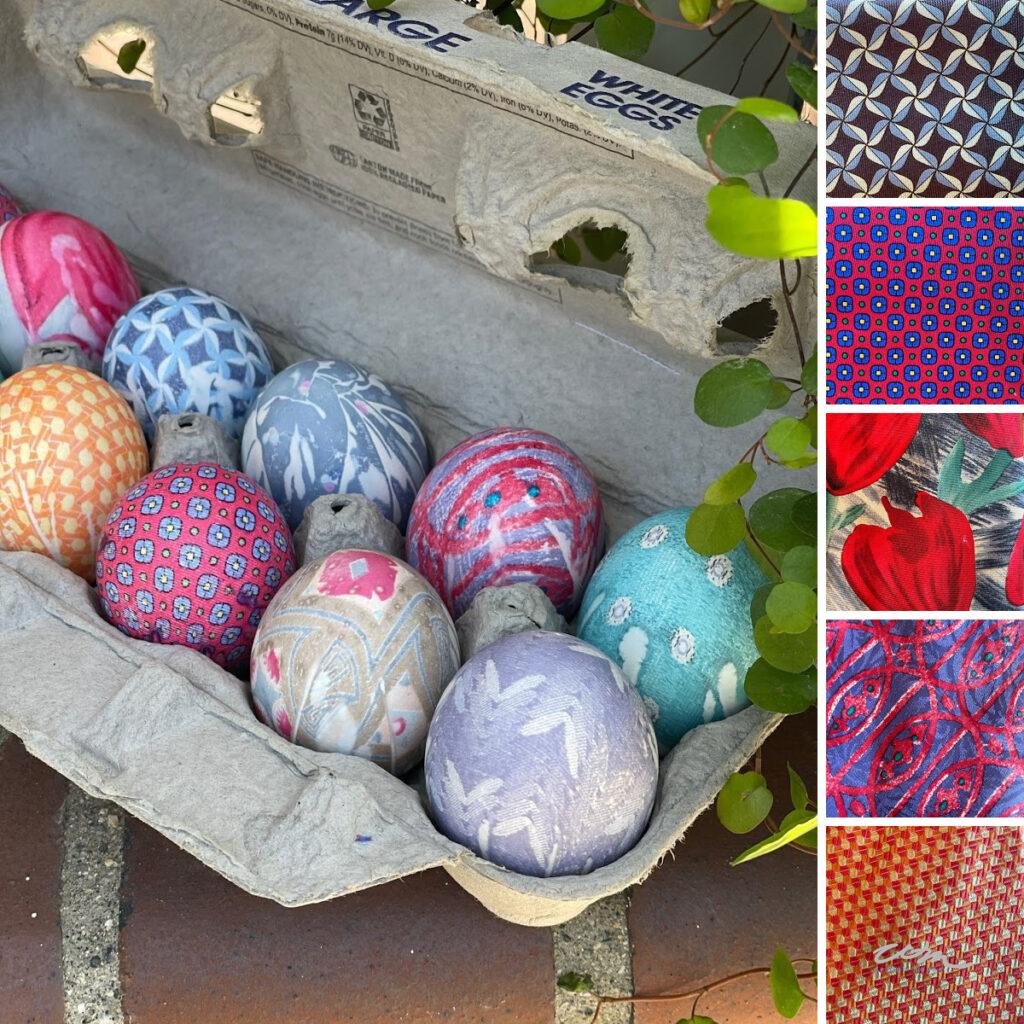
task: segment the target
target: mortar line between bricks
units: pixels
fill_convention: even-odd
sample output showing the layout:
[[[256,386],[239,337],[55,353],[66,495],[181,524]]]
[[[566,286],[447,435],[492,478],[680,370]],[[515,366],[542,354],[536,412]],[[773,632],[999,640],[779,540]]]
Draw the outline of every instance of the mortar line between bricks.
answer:
[[[60,913],[62,940],[62,966],[64,997],[64,1024],[124,1024],[119,949],[120,899],[124,860],[124,813],[115,805],[90,797],[73,785],[69,786],[62,813],[63,841],[60,888]]]
[[[557,987],[557,978],[567,971],[590,975],[594,984],[594,991],[603,995],[634,995],[632,945],[628,917],[628,894],[622,893],[595,903],[577,917],[553,929],[553,946],[556,988],[554,1014],[554,1024],[590,1024],[597,1000],[593,994],[568,992]],[[601,1024],[633,1024],[634,1014],[632,1004],[614,1004],[605,1006],[602,1012]]]

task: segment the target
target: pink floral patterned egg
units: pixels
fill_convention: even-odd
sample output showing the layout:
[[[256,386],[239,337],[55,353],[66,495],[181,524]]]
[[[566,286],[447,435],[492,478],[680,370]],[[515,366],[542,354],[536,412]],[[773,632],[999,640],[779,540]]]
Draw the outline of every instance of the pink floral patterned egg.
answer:
[[[251,683],[257,715],[287,739],[313,749],[361,756],[398,775],[421,761],[429,724],[442,692],[459,667],[459,644],[452,620],[434,589],[403,561],[371,550],[341,550],[302,567],[275,597],[262,621],[251,653]]]
[[[246,475],[210,463],[169,465],[147,475],[124,494],[108,516],[97,555],[96,578],[103,616],[127,635],[155,642],[193,647],[232,672],[244,674],[255,632],[271,599],[295,568],[290,532],[272,498]]]
[[[140,291],[134,275],[120,251],[101,230],[74,216],[53,211],[35,211],[0,224],[0,373],[9,375],[20,369],[23,350],[31,343],[75,342],[97,369],[114,322],[140,298]]]

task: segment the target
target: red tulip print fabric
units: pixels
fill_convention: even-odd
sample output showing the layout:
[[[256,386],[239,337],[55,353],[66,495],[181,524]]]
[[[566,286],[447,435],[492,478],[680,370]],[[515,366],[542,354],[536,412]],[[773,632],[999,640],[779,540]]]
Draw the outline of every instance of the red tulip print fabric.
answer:
[[[1024,607],[1024,418],[1018,413],[965,413],[957,415],[852,411],[827,414],[826,458],[828,551],[827,570],[828,607],[833,610],[952,612],[973,609],[1008,610]]]
[[[1018,1024],[1024,1004],[1024,974],[1019,967],[1024,947],[1024,838],[1018,826],[1000,825],[989,827],[923,826],[862,826],[828,827],[826,842],[827,1024]]]
[[[1024,621],[903,620],[831,621],[826,628],[827,704],[826,708],[827,814],[842,817],[1014,817],[1024,815]]]

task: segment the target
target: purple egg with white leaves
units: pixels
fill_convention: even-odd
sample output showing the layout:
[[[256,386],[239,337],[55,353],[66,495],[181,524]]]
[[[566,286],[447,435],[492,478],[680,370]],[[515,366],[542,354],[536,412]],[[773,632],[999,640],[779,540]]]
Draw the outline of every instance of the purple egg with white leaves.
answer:
[[[654,805],[658,778],[658,751],[654,731],[641,698],[616,664],[594,647],[563,633],[535,631],[506,636],[474,655],[455,676],[439,702],[429,730],[425,764],[428,802],[435,822],[442,832],[491,862],[523,874],[544,877],[587,873],[619,858],[636,844],[646,827]]]

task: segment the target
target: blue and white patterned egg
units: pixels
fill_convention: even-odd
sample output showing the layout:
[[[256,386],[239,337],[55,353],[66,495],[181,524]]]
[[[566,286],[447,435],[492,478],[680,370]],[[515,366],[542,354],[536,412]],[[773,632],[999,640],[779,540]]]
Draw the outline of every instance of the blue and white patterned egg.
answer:
[[[750,604],[754,593],[767,579],[742,546],[710,558],[695,553],[685,540],[686,523],[692,510],[683,508],[661,513],[635,526],[614,545],[591,579],[581,606],[577,630],[579,637],[599,648],[619,664],[647,702],[661,747],[668,750],[692,727],[729,716],[749,704],[742,684],[748,668],[758,658],[750,617]]]
[[[304,360],[279,373],[257,398],[243,432],[241,449],[244,471],[269,489],[293,529],[300,525],[306,506],[324,494],[361,494],[373,500],[389,520],[403,530],[417,491],[430,467],[425,437],[404,401],[381,379],[344,360]]]
[[[238,438],[255,397],[274,374],[267,348],[246,317],[221,299],[194,287],[175,287],[144,296],[115,324],[103,357],[103,377],[130,401],[148,439],[152,443],[157,421],[162,415],[197,411],[219,421],[231,435]]]
[[[646,828],[655,800],[659,770],[657,744],[643,701],[615,664],[597,649],[563,633],[532,631],[506,636],[478,652],[459,670],[439,701],[428,735],[425,766],[428,801],[435,822],[446,835],[498,865],[533,876],[584,874],[617,859],[634,846]]]

